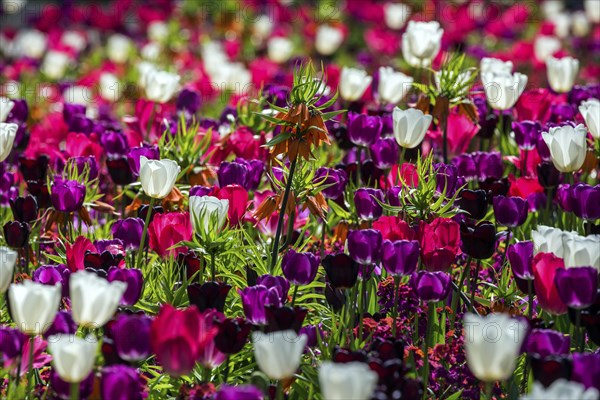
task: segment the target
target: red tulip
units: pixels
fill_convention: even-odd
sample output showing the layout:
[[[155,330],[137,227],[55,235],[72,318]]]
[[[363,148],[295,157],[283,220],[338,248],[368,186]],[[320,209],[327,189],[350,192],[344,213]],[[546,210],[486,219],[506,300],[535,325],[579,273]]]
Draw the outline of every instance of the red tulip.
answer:
[[[409,225],[402,218],[395,216],[383,216],[373,222],[373,228],[381,232],[383,240],[388,240],[392,241],[401,240],[411,240],[415,239],[416,235]]]
[[[217,327],[209,327],[205,319],[194,305],[184,310],[178,310],[169,304],[165,304],[152,324],[151,329],[151,342],[152,348],[165,372],[172,376],[181,376],[190,373],[197,361],[204,352],[206,346],[211,344],[218,331]]]
[[[236,226],[240,224],[246,212],[248,199],[248,192],[242,187],[238,185],[228,185],[220,189],[218,196],[219,199],[225,199],[229,200],[228,216],[229,224],[232,226]]]
[[[86,251],[97,252],[97,249],[89,239],[83,236],[79,236],[73,244],[66,243],[66,254],[67,264],[72,273],[84,269],[84,259]]]
[[[542,309],[553,314],[564,314],[567,310],[567,305],[563,303],[559,295],[555,282],[555,277],[557,269],[565,268],[564,260],[551,253],[538,253],[533,260],[532,268],[534,273],[534,286],[538,301]]]
[[[437,218],[429,223],[421,223],[419,235],[421,248],[421,258],[426,268],[432,271],[446,271],[454,261],[460,248],[460,227],[458,223],[448,218]]]
[[[180,246],[172,249],[170,248],[182,241],[188,241],[192,239],[193,230],[189,214],[180,212],[172,212],[164,214],[156,214],[153,218],[148,228],[149,242],[150,248],[162,257],[169,255],[175,256],[180,253],[187,251],[186,246]]]

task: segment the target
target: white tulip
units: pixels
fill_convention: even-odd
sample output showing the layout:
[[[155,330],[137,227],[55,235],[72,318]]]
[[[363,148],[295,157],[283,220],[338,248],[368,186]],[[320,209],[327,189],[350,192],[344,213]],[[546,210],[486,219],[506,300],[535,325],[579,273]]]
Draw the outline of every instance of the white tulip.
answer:
[[[78,51],[82,50],[86,47],[87,43],[85,36],[79,32],[71,30],[64,32],[61,37],[61,42],[66,45]]]
[[[49,350],[52,355],[52,364],[56,372],[63,381],[70,383],[80,383],[89,376],[92,371],[95,361],[98,343],[96,339],[89,335],[85,340],[74,335],[64,334],[59,334],[48,337],[48,346]]]
[[[562,46],[560,40],[553,36],[541,35],[537,36],[534,42],[534,49],[535,57],[541,62],[545,62],[555,53],[560,50]]]
[[[593,23],[600,23],[600,8],[597,0],[585,0],[584,5],[585,11],[588,19]]]
[[[578,11],[572,14],[572,30],[575,37],[582,38],[588,35],[590,31],[590,23],[584,11]]]
[[[521,397],[521,400],[538,400],[542,399],[561,400],[571,400],[575,399],[582,400],[597,400],[600,398],[600,394],[596,388],[590,388],[586,389],[584,385],[580,383],[566,380],[561,378],[556,380],[547,388],[542,384],[536,381],[533,385],[532,391],[527,395]]]
[[[149,42],[143,46],[141,50],[141,55],[143,59],[152,61],[156,61],[160,55],[161,51],[162,51],[161,46],[159,43],[153,42]]]
[[[190,216],[195,232],[201,235],[206,235],[210,232],[219,232],[224,225],[228,214],[229,204],[229,200],[225,199],[221,199],[211,196],[191,196],[189,199],[189,204]],[[211,222],[216,222],[217,226],[211,226]]]
[[[220,91],[230,90],[239,93],[245,93],[251,86],[251,74],[242,63],[232,63],[224,60],[220,65],[215,68],[215,66],[210,67],[207,71],[211,78],[213,84],[217,86]]]
[[[63,52],[50,50],[46,54],[44,60],[41,66],[41,72],[45,74],[49,78],[55,80],[59,79],[64,77],[65,72],[71,61],[69,55]]]
[[[327,25],[322,25],[317,28],[315,43],[315,47],[318,53],[322,55],[327,56],[331,55],[336,52],[341,45],[343,41],[344,37],[343,32],[338,28]]]
[[[145,193],[152,198],[161,199],[165,197],[170,193],[174,186],[181,169],[175,161],[167,159],[157,160],[149,160],[144,156],[140,156],[140,170],[139,174],[142,187]]]
[[[166,23],[162,21],[153,21],[148,25],[147,30],[147,35],[150,41],[157,42],[162,42],[168,37],[169,31],[168,27]]]
[[[413,78],[400,72],[396,72],[392,67],[379,67],[379,77],[377,94],[380,102],[391,104],[395,104],[402,100],[410,90],[414,81]]]
[[[45,33],[37,30],[25,30],[18,33],[13,42],[14,50],[14,56],[21,57],[23,56],[35,59],[40,59],[46,50],[47,46],[47,37]]]
[[[67,103],[83,105],[88,105],[93,102],[94,94],[91,88],[83,86],[78,85],[69,87],[63,91],[63,98]]]
[[[421,22],[409,21],[406,31],[402,37],[402,52],[404,57],[409,64],[414,67],[426,67],[430,65],[432,60],[436,57],[440,50],[441,46],[441,40],[444,32],[439,23],[435,21],[427,22]]]
[[[580,124],[574,128],[569,125],[549,128],[549,132],[542,132],[542,137],[549,149],[554,166],[563,173],[574,172],[580,169],[584,162],[587,151],[587,140],[586,142],[587,131],[584,125]]]
[[[551,253],[560,258],[564,258],[564,243],[569,233],[556,228],[542,225],[538,225],[538,227],[531,232],[532,240],[534,244],[534,253]]]
[[[270,35],[273,30],[274,25],[271,17],[267,15],[261,14],[263,15],[258,16],[255,21],[253,25],[253,31],[254,35],[258,41],[262,41]]]
[[[2,0],[2,10],[7,14],[15,14],[19,12],[24,8],[27,3],[27,0]]]
[[[347,101],[356,101],[360,99],[369,87],[372,81],[372,77],[367,74],[364,70],[353,68],[343,67],[340,77],[339,86],[340,96]]]
[[[388,28],[392,29],[397,30],[401,29],[405,25],[411,14],[411,10],[409,6],[405,4],[399,3],[385,3],[384,6],[384,12],[385,22]]]
[[[120,98],[121,94],[121,89],[118,78],[112,73],[105,72],[101,74],[99,81],[100,91],[101,97],[105,100],[111,102],[115,102]]]
[[[11,153],[18,128],[18,125],[14,123],[8,123],[0,122],[0,162],[3,162],[9,155]]]
[[[568,37],[570,33],[570,29],[572,24],[572,16],[568,13],[563,12],[555,15],[549,19],[554,26],[554,32],[559,38],[564,39]]]
[[[510,61],[503,61],[499,59],[495,58],[487,57],[483,57],[480,63],[480,73],[482,74],[490,72],[512,74],[513,68],[513,63]]]
[[[279,380],[293,377],[300,364],[302,354],[307,341],[307,335],[298,335],[294,330],[288,330],[284,331],[279,331],[266,334],[261,332],[255,332],[251,335],[254,346],[254,353],[257,364],[261,371],[267,375],[270,379]]]
[[[551,19],[557,15],[561,14],[564,9],[564,4],[562,0],[545,0],[541,5],[541,10],[543,14],[546,19]]]
[[[139,74],[138,83],[139,86],[144,89],[146,88],[146,84],[148,81],[148,77],[151,73],[155,73],[158,69],[155,65],[151,63],[146,61],[141,61],[143,62],[138,63],[136,67]]]
[[[273,37],[268,41],[267,48],[267,52],[269,59],[279,64],[285,63],[289,60],[293,53],[293,45],[292,41],[287,38],[283,37]]]
[[[110,282],[94,273],[83,270],[70,274],[69,287],[73,319],[80,325],[85,327],[96,328],[101,327],[112,318],[127,287],[126,283],[119,281]]]
[[[129,57],[131,50],[133,46],[132,41],[129,37],[121,34],[113,34],[108,38],[106,48],[108,58],[113,62],[121,64],[125,62]]]
[[[58,311],[61,298],[61,285],[59,284],[52,286],[34,282],[30,280],[26,280],[21,283],[15,283],[10,285],[8,292],[11,315],[18,329],[22,332],[29,335],[39,335],[45,333],[51,326]]]
[[[547,78],[551,88],[558,93],[565,93],[571,90],[575,82],[579,68],[579,61],[571,57],[566,57],[559,59],[550,56],[546,62],[547,74]]]
[[[481,75],[481,79],[483,84],[487,100],[491,107],[497,110],[506,110],[512,108],[524,90],[528,80],[526,75],[519,73],[508,74],[503,72],[493,72],[487,72]]]
[[[144,86],[146,93],[146,97],[150,100],[162,104],[168,102],[175,94],[179,88],[179,82],[181,78],[178,74],[170,73],[166,71],[150,70],[146,73]]]
[[[563,236],[564,248],[564,260],[566,268],[589,266],[596,268],[600,273],[600,235],[590,235],[585,237],[574,234],[568,234]]]
[[[0,294],[5,293],[13,280],[13,275],[14,269],[17,259],[17,253],[9,248],[0,245]]]
[[[511,318],[508,314],[493,313],[483,317],[474,314],[468,313],[464,316],[465,349],[468,367],[479,380],[486,382],[504,381],[510,377],[514,370],[519,352],[526,333],[527,324],[520,320]]]
[[[582,102],[579,107],[579,111],[583,117],[586,123],[588,129],[592,136],[596,139],[600,139],[600,100],[594,98]]]
[[[375,372],[371,370],[367,364],[359,362],[341,363],[337,364],[326,360],[321,366],[319,370],[319,381],[324,400],[368,400],[372,396],[378,380],[378,376]]]
[[[393,128],[395,139],[400,146],[406,148],[414,148],[422,142],[429,127],[432,121],[432,116],[428,114],[426,115],[420,110],[412,108],[405,110],[395,107],[393,111]]]
[[[0,122],[5,122],[8,116],[12,110],[14,106],[14,102],[8,98],[0,96]]]

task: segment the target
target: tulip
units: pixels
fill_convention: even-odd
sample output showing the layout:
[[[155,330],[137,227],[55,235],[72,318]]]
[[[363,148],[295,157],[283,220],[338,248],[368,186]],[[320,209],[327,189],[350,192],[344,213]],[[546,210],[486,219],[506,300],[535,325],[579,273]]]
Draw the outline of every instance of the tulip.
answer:
[[[252,341],[254,345],[254,353],[257,364],[261,371],[270,378],[275,380],[279,380],[293,377],[300,364],[302,354],[304,350],[307,340],[307,335],[299,335],[293,330],[279,331],[266,334],[261,332],[254,332],[252,335]]]
[[[62,380],[71,383],[81,383],[90,373],[94,365],[97,348],[97,341],[91,335],[86,340],[72,335],[60,334],[48,338],[48,347],[53,356],[52,363],[56,371]]]
[[[338,28],[327,25],[320,25],[317,29],[316,33],[315,44],[315,48],[319,54],[325,56],[329,56],[336,52],[341,45],[344,39],[344,35],[342,31]]]
[[[13,280],[13,275],[14,269],[18,256],[16,252],[4,246],[0,246],[0,294],[4,294],[8,289]]]
[[[559,296],[563,302],[568,306],[575,309],[582,309],[587,307],[594,303],[598,286],[598,271],[592,267],[575,267],[577,268],[557,269],[554,282]]]
[[[468,366],[472,373],[480,380],[486,382],[503,381],[509,378],[515,368],[517,357],[520,351],[521,344],[525,337],[526,323],[521,320],[511,318],[507,314],[493,313],[483,317],[468,313],[464,316],[465,336],[465,348]]]
[[[415,273],[411,276],[411,286],[421,300],[428,302],[436,302],[447,298],[451,288],[450,284],[451,280],[450,275],[440,271],[435,272],[422,271]]]
[[[0,122],[0,163],[7,159],[11,152],[16,136],[18,128],[19,128],[17,124],[13,123],[8,123]]]
[[[483,219],[487,213],[488,205],[487,193],[483,190],[478,190],[462,189],[460,192],[460,197],[458,202],[460,209],[466,212],[468,216],[474,219],[479,220]]]
[[[140,173],[141,158],[142,156],[150,160],[160,160],[160,152],[158,146],[143,146],[139,147],[135,147],[131,148],[127,154],[127,160],[130,166],[131,170],[134,174],[139,175]]]
[[[252,325],[243,319],[244,318],[232,319],[227,318],[223,320],[217,320],[216,323],[218,329],[218,333],[214,339],[214,343],[217,349],[221,352],[229,355],[239,353],[243,348],[248,338]]]
[[[411,66],[423,68],[429,66],[440,50],[441,46],[441,40],[444,32],[439,23],[435,21],[427,22],[421,22],[409,21],[406,31],[402,37],[402,53],[404,58]]]
[[[86,271],[79,271],[71,274],[69,284],[73,318],[79,324],[86,327],[94,328],[98,328],[102,326],[112,318],[127,287],[127,284],[119,281],[109,282],[105,279],[99,277],[94,273]]]
[[[334,288],[331,284],[326,284],[325,291],[325,298],[327,302],[334,312],[339,312],[343,307],[346,301],[346,297],[344,292],[342,289]]]
[[[10,203],[14,218],[18,221],[30,223],[36,219],[38,215],[38,206],[37,201],[35,197],[31,195],[28,195],[24,197],[18,197],[15,199],[10,199]]]
[[[8,292],[11,315],[18,329],[22,332],[29,335],[40,335],[50,328],[57,313],[61,298],[61,285],[50,286],[26,280],[19,284],[14,284],[10,285]]]
[[[165,257],[170,255],[174,256],[187,251],[187,247],[183,246],[175,247],[175,245],[183,241],[188,241],[192,239],[193,230],[191,221],[188,213],[182,212],[169,212],[171,213],[161,214],[159,213],[152,217],[152,220],[148,227],[149,243],[150,248],[162,257]]]
[[[25,335],[17,329],[5,327],[0,327],[0,354],[2,354],[4,360],[10,360],[15,358],[21,354],[24,346],[28,339],[26,335]]]
[[[321,366],[319,370],[319,381],[324,400],[367,400],[371,398],[379,379],[378,375],[369,368],[368,364],[359,362],[337,363],[326,361]]]
[[[580,182],[574,185],[569,186],[568,195],[568,199],[569,207],[576,216],[580,218],[592,221],[600,218],[600,185],[592,186]]]
[[[377,168],[384,170],[389,169],[398,162],[399,153],[399,149],[397,144],[394,138],[389,137],[387,138],[382,138],[378,139],[375,143],[370,146],[370,152],[373,159],[373,162]]]
[[[530,241],[524,241],[509,245],[506,253],[514,275],[518,278],[528,280],[532,280],[534,276],[532,268],[534,243]]]
[[[0,123],[4,123],[11,112],[15,105],[15,102],[5,97],[1,96],[0,97]]]
[[[481,74],[484,74],[490,72],[511,74],[513,70],[513,65],[512,61],[503,61],[499,59],[495,58],[487,57],[481,58],[480,66],[480,70]]]
[[[384,12],[385,22],[388,28],[395,30],[398,30],[402,28],[408,20],[410,16],[411,10],[409,6],[405,4],[395,3],[385,3],[383,7],[384,7]]]
[[[548,132],[542,132],[542,136],[549,149],[553,164],[560,171],[564,173],[574,172],[580,169],[585,159],[587,151],[587,145],[586,140],[587,132],[583,124],[579,124],[574,128],[569,125],[554,127],[550,128]]]
[[[264,396],[263,392],[256,387],[251,385],[243,385],[235,386],[221,385],[218,392],[214,396],[214,400],[236,400],[240,399],[249,400],[264,400]]]
[[[531,150],[535,148],[537,143],[537,139],[541,132],[542,128],[540,123],[536,121],[512,121],[512,127],[515,139],[516,142],[520,149],[527,150]]]
[[[550,56],[546,61],[547,76],[551,89],[558,93],[567,93],[572,89],[579,69],[579,61],[571,57],[566,57],[559,59]]]
[[[368,75],[364,70],[354,68],[344,67],[341,72],[339,84],[339,90],[342,98],[347,101],[356,101],[361,98],[371,84],[372,81],[372,77]]]
[[[531,235],[535,250],[535,254],[540,253],[552,253],[558,257],[563,258],[565,250],[564,241],[569,234],[559,229],[542,225],[538,225],[537,229],[532,230]]]
[[[121,314],[116,319],[112,325],[110,325],[110,329],[116,350],[119,357],[126,361],[140,361],[146,359],[151,352],[150,334],[152,319],[142,314],[132,314],[134,315]]]
[[[600,241],[600,235],[590,235],[583,237],[573,233],[566,233],[563,235],[564,253],[564,263],[567,268],[574,267],[591,266],[600,271],[600,253],[598,250],[598,244]]]
[[[292,330],[299,333],[305,318],[308,312],[307,308],[284,306],[282,307],[272,306],[265,307],[266,317],[266,325],[264,331],[266,333],[281,331]]]
[[[492,71],[492,72],[483,73],[481,77],[487,100],[491,107],[497,110],[507,110],[512,108],[524,90],[527,83],[527,76],[519,73],[508,74],[503,72]]]
[[[596,377],[600,375],[600,355],[597,353],[573,353],[573,368],[571,380],[582,384],[587,388],[594,388],[598,391],[595,393],[600,393],[600,383]]]
[[[256,284],[264,286],[269,289],[274,291],[280,304],[286,303],[290,286],[289,282],[285,278],[281,276],[275,276],[266,274],[256,278]]]
[[[366,220],[372,220],[381,217],[383,209],[380,203],[384,202],[383,193],[380,189],[366,188],[358,188],[354,194],[354,202],[359,218]]]
[[[587,389],[582,384],[564,379],[557,379],[548,387],[544,387],[544,385],[538,382],[533,383],[532,391],[527,395],[521,397],[520,400],[537,400],[541,399],[564,400],[570,400],[574,399],[585,400],[598,400],[600,397],[600,392],[594,388]]]
[[[414,80],[413,78],[400,72],[396,72],[392,67],[379,67],[379,73],[377,95],[378,100],[383,103],[395,104],[402,100],[405,97],[412,87]]]
[[[285,63],[289,60],[293,53],[294,47],[293,42],[289,39],[285,37],[272,37],[267,43],[267,52],[269,59],[276,63],[281,64]]]
[[[426,115],[420,110],[412,108],[405,110],[395,107],[393,113],[394,128],[393,129],[396,140],[401,147],[408,148],[416,148],[423,140],[432,120],[432,115]]]
[[[367,147],[376,142],[379,138],[381,134],[383,126],[381,118],[378,116],[371,116],[364,114],[358,114],[351,112],[348,115],[348,137],[351,142],[358,146]]]
[[[456,222],[450,219],[444,218],[437,218],[429,223],[422,223],[420,229],[419,237],[421,252],[421,259],[428,270],[435,271],[442,271],[447,270],[454,261],[460,248],[460,225]]]
[[[592,99],[586,100],[581,103],[579,107],[579,111],[584,119],[588,129],[592,136],[596,139],[600,139],[600,100],[593,98]]]
[[[496,245],[496,231],[495,227],[492,223],[485,221],[480,221],[476,226],[465,222],[461,223],[460,227],[461,239],[461,248],[464,253],[476,259],[489,259],[494,253]]]
[[[136,369],[134,368],[122,365],[113,365],[115,366],[104,367],[102,371],[101,388],[101,394],[103,399],[126,400],[141,400],[143,391],[140,382],[140,378]]]
[[[118,220],[112,225],[111,231],[114,238],[122,241],[126,249],[137,249],[139,248],[144,225],[144,221],[139,218],[128,218],[124,219]]]
[[[167,196],[173,188],[177,179],[181,169],[175,161],[166,159],[158,160],[150,160],[144,156],[140,156],[140,167],[139,171],[140,179],[144,192],[150,197],[157,199],[161,199]]]
[[[407,276],[413,274],[417,269],[419,258],[419,243],[415,240],[395,240],[397,241],[384,240],[382,248],[382,263],[387,272],[393,276]]]
[[[106,46],[107,55],[110,60],[115,63],[124,63],[127,59],[129,55],[132,45],[132,41],[126,36],[119,34],[113,34],[108,38]]]
[[[519,197],[513,197],[495,196],[493,202],[494,214],[496,218],[496,222],[500,225],[514,228],[523,224],[527,218],[528,212],[528,205],[527,201]]]
[[[550,313],[556,315],[563,314],[567,311],[567,307],[560,297],[555,282],[555,277],[559,269],[564,269],[564,261],[552,254],[548,253],[539,253],[534,256],[532,267],[534,275],[534,287],[538,302],[541,308]]]
[[[238,291],[242,300],[242,303],[244,314],[249,322],[256,325],[262,325],[266,324],[266,315],[265,306],[272,305],[281,306],[282,304],[276,288],[268,288],[263,285],[258,285],[254,286],[250,286]]]
[[[114,74],[105,72],[100,75],[99,82],[99,93],[101,97],[105,100],[109,102],[116,102],[121,96],[122,92],[122,88],[120,87],[120,83],[118,79]]]
[[[282,270],[285,277],[292,283],[296,285],[308,285],[315,279],[320,261],[319,257],[310,252],[303,253],[297,252],[291,248],[284,256],[282,260]]]
[[[358,277],[359,268],[359,264],[349,256],[343,253],[334,254],[330,254],[323,258],[322,263],[326,273],[329,282],[333,288],[349,289],[355,285]]]
[[[322,167],[317,169],[313,182],[321,186],[326,186],[321,192],[326,199],[338,199],[343,192],[348,179],[346,172],[340,169],[333,169]]]
[[[376,263],[380,260],[381,254],[382,239],[381,232],[374,229],[364,229],[349,231],[347,239],[347,246],[350,257],[355,261],[361,264],[366,265]]]
[[[201,285],[197,283],[195,283],[188,285],[187,290],[188,297],[190,304],[195,305],[201,313],[206,310],[213,309],[223,313],[226,298],[232,286],[227,284],[209,281]]]
[[[123,282],[127,285],[127,287],[120,301],[120,305],[131,306],[135,305],[140,298],[142,293],[143,281],[142,271],[134,268],[120,268],[113,266],[108,271],[107,280],[110,282],[118,281]]]
[[[189,200],[190,215],[194,230],[198,234],[202,236],[208,235],[212,232],[219,232],[224,226],[228,214],[229,204],[229,200],[221,200],[212,196],[191,196]]]
[[[551,189],[557,187],[559,183],[560,179],[560,171],[557,170],[552,162],[542,162],[537,166],[538,180],[541,186],[547,189]]]
[[[550,386],[554,382],[559,379],[570,379],[571,375],[571,360],[565,356],[557,356],[541,357],[534,353],[528,356],[531,366],[534,380],[546,387]]]
[[[55,178],[54,184],[52,185],[51,192],[51,198],[53,207],[58,211],[66,213],[76,212],[84,203],[86,192],[86,187],[77,181],[73,180],[63,180],[59,178]]]
[[[18,221],[10,221],[3,226],[3,230],[6,242],[10,247],[15,248],[22,248],[26,246],[28,242],[30,230],[29,225],[26,223]]]
[[[559,332],[549,329],[533,329],[529,334],[525,342],[524,347],[529,354],[536,354],[544,358],[549,356],[558,355],[568,355],[570,351],[570,337]]]

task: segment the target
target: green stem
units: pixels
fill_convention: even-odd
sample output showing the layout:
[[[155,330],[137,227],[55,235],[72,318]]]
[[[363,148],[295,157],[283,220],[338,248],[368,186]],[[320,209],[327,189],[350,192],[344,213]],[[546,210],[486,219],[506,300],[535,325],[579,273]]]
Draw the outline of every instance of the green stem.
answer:
[[[274,240],[272,251],[270,270],[272,274],[276,266],[279,250],[279,242],[283,227],[285,214],[288,200],[291,189],[293,177],[296,167],[297,161],[296,157],[291,163],[290,168],[283,199],[282,200],[280,212],[277,227],[276,234]]]
[[[215,281],[216,276],[215,265],[215,255],[214,251],[211,251],[210,254],[210,261],[211,275],[211,279],[214,283]]]
[[[500,270],[502,270],[502,266],[503,267],[506,260],[508,246],[510,242],[510,236],[511,232],[510,228],[511,227],[507,228],[506,233],[505,246],[503,254],[501,259]]]
[[[31,336],[29,339],[29,355],[28,362],[27,385],[27,390],[26,394],[28,399],[29,397],[32,392],[34,378],[33,375],[34,368],[33,370],[34,350],[34,342],[35,336]]]
[[[281,381],[279,381],[277,382],[276,393],[276,400],[284,400],[283,385]]]
[[[349,326],[348,333],[349,331],[351,345],[351,349],[354,350],[354,342],[353,338],[354,334],[353,333],[355,325],[356,307],[355,301],[357,294],[357,288],[358,282],[352,287],[351,292],[351,294],[350,299],[352,304],[350,306],[350,315]]]
[[[358,336],[360,341],[362,342],[363,338],[363,327],[364,309],[365,305],[366,289],[367,281],[368,280],[364,279],[361,281],[361,285],[359,301],[359,334]]]
[[[527,281],[528,285],[528,297],[529,305],[528,309],[529,319],[531,322],[533,319],[533,280],[530,279]]]
[[[156,200],[155,198],[151,198],[150,201],[145,220],[144,228],[143,230],[139,248],[136,261],[136,268],[141,270],[141,260],[143,255],[148,228],[150,221],[154,205]]]
[[[424,370],[423,380],[424,384],[423,386],[425,389],[423,395],[423,399],[425,399],[427,395],[427,391],[429,376],[429,369],[428,350],[431,344],[431,339],[433,327],[433,321],[435,320],[436,308],[434,303],[429,303],[428,308],[427,327],[425,339],[423,344]]]
[[[148,140],[150,137],[152,126],[154,122],[155,116],[156,104],[157,103],[153,102],[150,116],[147,125],[146,133]]]
[[[362,147],[358,146],[356,154],[357,160],[356,178],[355,185],[356,183],[356,188],[359,188],[361,185],[361,165]]]
[[[399,296],[400,276],[394,276],[394,299],[392,317],[392,335],[394,339],[396,337],[397,329],[397,323],[396,325],[398,314],[398,304],[399,300],[398,296]],[[417,327],[418,329],[418,324]]]
[[[466,273],[471,270],[470,269],[471,258],[472,257],[468,256],[466,263],[460,276],[458,284],[453,292],[451,307],[452,311],[452,314],[450,318],[450,329],[454,329],[459,300],[461,294],[464,281],[466,277]]]
[[[77,383],[71,383],[70,388],[70,400],[77,400],[79,399],[80,389],[80,384],[79,382]]]
[[[401,146],[399,162],[399,167],[401,167],[403,165],[405,157],[406,148]]]
[[[294,288],[292,297],[291,306],[294,307],[297,294],[298,289],[298,285],[294,285]]]
[[[475,292],[477,287],[478,277],[481,265],[481,260],[478,259],[477,261],[475,273],[471,283],[471,296],[470,300],[471,304],[470,303],[471,312],[475,311],[474,310],[475,304],[474,299],[475,301]]]
[[[494,383],[492,382],[486,382],[485,385],[484,394],[485,392],[485,398],[491,400],[492,400]]]
[[[576,328],[575,328],[577,333],[579,348],[579,352],[583,353],[584,352],[585,342],[585,335],[582,329],[581,328],[581,310],[579,309],[577,310],[576,311]]]

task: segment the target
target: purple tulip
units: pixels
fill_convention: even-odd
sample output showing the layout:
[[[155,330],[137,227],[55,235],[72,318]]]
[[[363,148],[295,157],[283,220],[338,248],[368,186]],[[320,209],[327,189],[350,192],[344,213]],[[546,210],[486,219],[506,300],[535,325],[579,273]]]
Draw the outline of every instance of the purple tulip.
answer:
[[[499,179],[503,176],[504,167],[502,159],[502,156],[500,152],[477,152],[473,154],[473,158],[477,167],[478,179],[483,180],[490,178]]]
[[[319,343],[318,337],[323,338],[325,334],[322,328],[321,324],[317,325],[309,325],[303,326],[300,330],[299,334],[304,334],[307,336],[307,340],[306,347],[310,348],[318,346],[318,341]]]
[[[239,399],[248,400],[263,400],[264,396],[262,392],[256,387],[251,385],[247,385],[233,386],[223,385],[215,395],[213,400],[241,400]]]
[[[249,322],[256,325],[263,325],[267,323],[265,306],[273,305],[280,307],[282,303],[275,287],[270,289],[262,285],[255,285],[237,291],[241,296],[244,314]]]
[[[474,179],[477,175],[477,166],[471,154],[463,154],[456,157],[452,160],[453,165],[456,167],[458,176],[461,176],[468,180]]]
[[[119,220],[114,223],[111,229],[112,234],[115,239],[120,239],[127,250],[139,249],[144,226],[144,221],[139,218],[127,218],[125,219]]]
[[[28,337],[15,328],[4,327],[0,327],[0,358],[4,360],[9,360],[14,358],[21,354],[24,345],[28,339]]]
[[[456,166],[452,164],[437,163],[433,166],[436,172],[436,188],[437,192],[442,193],[445,191],[446,196],[453,196],[459,186],[458,183],[458,170]]]
[[[371,264],[376,263],[380,260],[381,256],[382,237],[380,231],[373,229],[365,229],[361,230],[356,230],[348,232],[347,243],[348,252],[351,258],[358,263],[363,264]]]
[[[520,197],[513,197],[497,196],[493,198],[493,208],[496,221],[499,225],[506,226],[510,228],[514,228],[523,224],[527,218],[528,212],[528,202]]]
[[[567,200],[569,204],[569,207],[577,217],[588,220],[593,221],[600,218],[600,185],[592,186],[582,183],[578,183],[569,187],[568,192]]]
[[[82,205],[85,199],[86,191],[86,187],[82,184],[73,180],[63,180],[59,178],[56,178],[51,189],[51,199],[53,207],[58,211],[66,213],[76,212]]]
[[[418,241],[400,240],[395,241],[385,240],[382,247],[382,263],[387,272],[391,275],[396,276],[407,276],[413,274],[416,270],[419,259],[419,245]]]
[[[531,150],[535,148],[537,140],[541,133],[542,128],[539,122],[535,121],[523,121],[519,122],[515,121],[512,124],[512,128],[515,136],[515,140],[519,148],[523,150]]]
[[[224,187],[228,185],[236,184],[240,186],[244,187],[246,182],[248,171],[246,165],[236,162],[229,162],[224,161],[220,165],[217,175],[218,175],[219,186]]]
[[[571,206],[572,204],[571,197],[571,193],[570,186],[566,184],[559,184],[556,193],[556,199],[559,205],[564,211],[571,212],[572,210]]]
[[[127,268],[109,267],[107,278],[109,282],[116,281],[124,282],[128,285],[122,297],[120,304],[127,306],[131,306],[135,305],[141,296],[143,284],[143,276],[141,270],[133,268]]]
[[[532,241],[523,241],[509,245],[507,251],[507,256],[511,266],[514,275],[518,278],[526,280],[533,280],[534,276],[532,268],[534,245]]]
[[[77,325],[73,319],[70,313],[65,311],[59,311],[56,316],[51,326],[44,334],[44,338],[59,334],[75,334],[77,330]]]
[[[212,191],[212,188],[203,186],[193,186],[190,190],[189,195],[190,197],[195,196],[200,196],[198,197],[210,195]]]
[[[61,379],[53,368],[50,373],[50,386],[56,394],[59,399],[71,399],[71,383],[66,382]],[[89,397],[92,393],[94,385],[94,376],[95,374],[93,370],[79,385],[79,395],[81,399],[85,399]]]
[[[126,135],[121,132],[110,130],[106,130],[102,135],[100,139],[101,143],[104,148],[107,155],[112,156],[121,156],[126,155],[129,149],[129,144],[128,144]]]
[[[67,160],[66,168],[70,167],[76,170],[78,175],[82,175],[87,168],[88,172],[88,180],[92,180],[98,178],[98,165],[96,160],[94,156],[82,156],[78,157],[72,157]]]
[[[210,309],[216,310],[220,312],[224,312],[225,301],[228,294],[232,287],[233,286],[223,283],[209,281],[201,285],[197,283],[195,283],[188,285],[187,290],[188,297],[190,304],[195,305],[200,312]]]
[[[557,269],[554,280],[560,299],[568,306],[575,309],[582,309],[587,307],[594,303],[598,286],[598,271],[593,267],[574,267],[572,268],[563,268]]]
[[[386,193],[386,199],[389,205],[396,207],[400,207],[400,193],[402,189],[400,186],[393,186],[388,189]]]
[[[328,199],[336,199],[343,195],[348,178],[346,172],[340,169],[333,169],[322,167],[320,167],[316,172],[313,182],[322,186],[328,186],[320,192]]]
[[[533,329],[525,341],[524,347],[527,353],[536,354],[544,358],[553,355],[568,355],[570,351],[570,337],[560,332],[549,329]]]
[[[600,376],[600,354],[596,353],[573,353],[572,373],[571,380],[581,383],[587,388],[595,388],[600,391],[600,379],[597,378]]]
[[[143,314],[135,314],[129,315],[121,313],[110,327],[111,334],[118,356],[125,361],[139,361],[145,359],[151,352],[150,334],[152,319]]]
[[[297,252],[291,248],[284,256],[282,260],[282,268],[284,276],[291,282],[297,285],[308,285],[315,279],[319,264],[320,264],[320,258],[312,253],[307,252],[303,253]]]
[[[374,143],[370,146],[371,155],[374,163],[377,168],[382,169],[388,169],[398,162],[399,156],[399,148],[397,143],[395,139],[390,137],[386,138],[380,138]]]
[[[462,189],[460,192],[460,196],[458,203],[460,209],[466,212],[468,216],[476,220],[480,220],[484,218],[487,212],[488,206],[487,193],[483,190],[478,190]]]
[[[62,293],[63,297],[68,297],[69,291],[69,286],[70,270],[63,264],[56,265],[47,265],[37,268],[32,275],[32,281],[46,285],[53,286],[59,283],[62,285]]]
[[[142,393],[142,388],[139,375],[136,369],[134,368],[122,365],[114,365],[112,366],[104,367],[102,371],[101,390],[102,398],[106,399],[123,400],[140,400],[143,398]]]
[[[176,103],[176,107],[178,111],[185,111],[188,115],[193,115],[197,112],[200,107],[201,99],[201,94],[197,91],[185,88],[179,93]]]
[[[537,166],[538,181],[543,188],[549,189],[557,187],[560,181],[561,174],[551,161],[544,161]]]
[[[358,188],[354,194],[354,201],[359,218],[367,220],[371,220],[379,218],[383,214],[383,209],[379,202],[383,203],[384,199],[383,193],[380,189],[368,188]]]
[[[323,258],[322,263],[326,273],[329,282],[334,289],[347,289],[353,287],[356,283],[359,271],[359,264],[346,254],[344,253],[339,253],[334,255],[330,254]]]
[[[140,163],[140,157],[143,156],[150,160],[156,160],[160,159],[160,152],[158,146],[151,146],[145,145],[140,147],[134,147],[130,149],[127,155],[128,160],[131,170],[135,175],[139,175]]]
[[[428,302],[436,302],[445,299],[448,295],[451,287],[450,283],[451,279],[449,275],[440,271],[435,272],[423,271],[419,271],[421,272],[415,273],[411,276],[411,284],[417,295],[422,300]]]
[[[368,147],[377,141],[380,137],[383,126],[380,116],[369,116],[365,114],[358,114],[351,112],[348,115],[348,134],[349,140],[357,146]]]
[[[258,285],[262,285],[270,289],[274,289],[278,295],[280,303],[282,304],[286,302],[290,286],[289,282],[283,277],[279,276],[274,276],[267,274],[257,277],[256,284]]]

